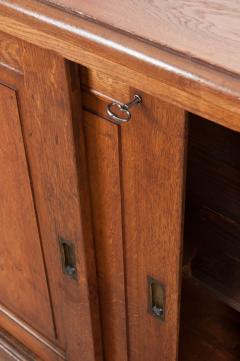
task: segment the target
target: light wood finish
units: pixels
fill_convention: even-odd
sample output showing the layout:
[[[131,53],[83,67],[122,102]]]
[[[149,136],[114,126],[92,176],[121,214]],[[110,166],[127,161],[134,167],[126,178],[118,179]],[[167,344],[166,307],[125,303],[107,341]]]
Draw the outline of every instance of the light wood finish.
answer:
[[[0,317],[1,326],[29,348],[43,361],[76,360],[80,353],[85,360],[101,360],[102,355],[94,256],[94,251],[91,238],[91,228],[85,226],[86,219],[90,220],[90,213],[86,210],[88,191],[85,191],[86,176],[82,167],[79,175],[77,166],[78,158],[76,151],[82,149],[75,141],[79,143],[78,132],[78,122],[81,117],[81,109],[75,100],[80,98],[79,85],[76,74],[72,73],[70,65],[56,55],[16,40],[18,46],[21,63],[22,73],[9,66],[0,66],[0,81],[6,85],[1,85],[1,103],[0,103],[2,135],[1,170],[3,198],[2,206],[1,229],[3,239],[1,252],[4,256],[1,260],[4,276],[1,280],[1,290],[4,290],[1,298]],[[77,262],[77,279],[74,280],[63,274],[59,246],[59,235],[74,244]],[[82,229],[82,210],[84,214],[84,226]],[[79,204],[82,197],[84,204]]]
[[[0,30],[21,38],[32,43],[55,51],[64,57],[93,69],[107,73],[115,79],[123,81],[127,79],[128,84],[145,92],[216,122],[236,130],[240,130],[239,117],[240,112],[239,103],[239,82],[237,76],[194,62],[192,58],[188,59],[151,45],[95,23],[80,18],[34,0],[0,0]]]
[[[102,23],[106,26],[110,26],[131,35],[152,43],[156,46],[168,48],[188,56],[225,69],[226,70],[240,74],[240,68],[238,57],[240,50],[240,33],[238,20],[240,16],[239,0],[210,0],[206,1],[202,0],[180,0],[176,1],[168,0],[155,1],[145,0],[132,1],[126,0],[121,1],[115,0],[111,1],[105,0],[101,0],[101,6],[99,6],[97,1],[88,2],[76,0],[43,0],[55,6],[61,6],[67,11],[72,11],[88,19]]]
[[[44,334],[51,337],[54,335],[54,331],[51,307],[46,280],[40,240],[38,230],[31,188],[27,166],[15,92],[6,87],[0,86],[0,99],[1,137],[0,141],[1,145],[0,160],[1,186],[1,197],[0,220],[1,236],[0,251],[2,256],[0,264],[1,272],[1,280],[0,285],[2,294],[0,302],[6,305],[19,316],[27,321]],[[42,318],[36,317],[36,314],[42,314]]]
[[[31,172],[37,207],[49,280],[52,286],[53,296],[53,306],[55,311],[58,336],[64,337],[64,344],[68,360],[75,360],[81,355],[85,361],[100,360],[101,356],[101,350],[95,349],[93,329],[98,329],[98,323],[92,324],[89,302],[94,302],[95,318],[98,314],[97,295],[89,293],[89,286],[94,288],[94,279],[95,273],[94,266],[88,269],[86,259],[92,255],[85,253],[86,242],[91,246],[91,239],[84,239],[81,223],[81,208],[79,202],[79,180],[77,171],[71,110],[71,105],[67,74],[64,60],[47,51],[35,48],[24,43],[23,47],[23,61],[25,72],[25,94],[29,103],[21,103],[24,116],[24,131]],[[61,268],[58,241],[59,236],[71,241],[75,247],[77,267],[77,281],[63,275]],[[38,90],[33,96],[32,90],[39,83]],[[44,72],[41,71],[44,63]],[[84,333],[81,331],[84,324]],[[59,285],[59,290],[54,286]]]
[[[1,64],[12,69],[16,71],[21,72],[22,68],[21,64],[20,53],[19,43],[16,38],[12,37],[7,34],[0,32],[0,64]]]
[[[42,239],[38,221],[38,214],[35,201],[35,192],[32,188],[32,175],[30,170],[23,128],[23,121],[25,117],[23,113],[23,104],[27,105],[28,99],[25,93],[24,78],[15,68],[3,65],[0,69],[0,81],[10,87],[0,85],[7,92],[1,101],[1,112],[5,112],[5,116],[0,119],[7,119],[2,123],[5,148],[8,144],[8,152],[2,152],[3,158],[1,165],[5,167],[5,172],[1,172],[2,175],[8,176],[8,180],[5,179],[4,185],[6,189],[5,196],[9,199],[5,204],[5,210],[3,214],[7,215],[10,204],[12,208],[12,213],[5,222],[18,224],[18,229],[9,223],[9,227],[1,227],[9,236],[5,248],[9,248],[7,257],[2,258],[2,262],[12,266],[12,272],[10,269],[8,276],[0,280],[3,282],[13,276],[13,270],[15,269],[14,279],[6,285],[7,289],[5,293],[9,300],[0,299],[6,304],[0,306],[0,322],[2,327],[44,359],[48,358],[56,361],[65,358],[64,353],[57,344],[55,322],[56,310],[52,311],[52,292],[49,293],[48,279],[45,267],[45,258],[42,249]],[[21,42],[16,40],[19,53],[19,60],[23,68],[22,59]],[[16,298],[16,288],[18,292],[18,299],[11,308],[12,299]],[[44,305],[48,302],[48,309],[42,314]],[[38,238],[29,232],[31,225],[32,233],[35,229]],[[17,198],[13,205],[8,201],[12,198]],[[30,208],[20,213],[24,206]],[[36,294],[36,301],[34,306],[34,294]],[[8,129],[12,131],[4,135]],[[32,295],[28,294],[32,287]],[[14,282],[18,285],[13,289]],[[14,91],[17,90],[17,100]],[[16,237],[12,237],[17,230]],[[40,288],[44,289],[39,293]],[[17,178],[14,173],[18,173]],[[9,156],[8,164],[6,161]],[[40,269],[35,270],[36,266]]]
[[[157,100],[142,93],[143,105],[136,110],[133,120],[128,125],[121,128],[123,201],[124,206],[124,227],[127,287],[128,326],[130,350],[130,361],[156,360],[160,357],[164,360],[177,361],[179,302],[179,282],[181,238],[182,228],[182,212],[183,200],[185,148],[187,132],[186,116],[184,111]],[[147,279],[148,275],[160,281],[166,288],[166,319],[163,323],[149,314],[147,310]],[[136,92],[132,90],[132,95]]]
[[[123,325],[122,312],[111,318],[122,299],[121,288],[124,284],[121,278],[122,267],[119,263],[123,253],[124,265],[127,314],[128,360],[157,360],[160,354],[164,360],[177,360],[179,304],[179,287],[180,257],[182,226],[182,209],[184,189],[184,174],[185,148],[187,133],[187,119],[184,111],[168,105],[142,93],[143,103],[138,109],[134,109],[131,122],[120,127],[117,132],[117,126],[110,123],[106,115],[106,101],[111,89],[107,93],[106,79],[102,77],[95,89],[89,89],[87,79],[82,78],[84,83],[83,107],[99,116],[84,114],[84,119],[89,167],[95,229],[95,240],[99,279],[100,303],[102,299],[102,315],[103,333],[107,334],[109,327],[112,331],[112,338],[108,339],[106,359],[111,360],[109,349],[113,355],[114,334],[121,331]],[[166,322],[161,322],[148,313],[147,275],[154,277],[166,286]],[[124,99],[130,99],[137,91],[125,87]],[[118,92],[124,89],[119,82],[120,87],[112,87],[112,98]],[[124,347],[118,359],[123,360],[126,356]],[[122,239],[120,227],[121,223],[123,228]],[[115,329],[115,322],[118,322],[119,328]]]
[[[2,328],[10,334],[12,335],[29,349],[35,352],[35,354],[40,355],[43,361],[47,360],[60,361],[65,360],[65,352],[54,342],[41,335],[41,334],[17,317],[5,307],[1,305],[0,310],[0,323]]]
[[[109,361],[113,360],[123,361],[127,361],[127,344],[126,321],[125,296],[124,263],[124,254],[122,232],[122,211],[121,206],[119,150],[118,127],[105,120],[90,113],[84,111],[84,129],[86,141],[89,175],[91,190],[92,207],[94,234],[96,254],[101,314],[104,352],[104,360]]]
[[[114,99],[120,102],[128,102],[130,94],[129,93],[129,85],[126,78],[121,80],[114,78],[106,73],[95,70],[89,69],[82,66],[80,67],[81,81],[81,85],[83,89],[98,97],[102,100],[108,101],[109,102]],[[97,102],[95,98],[92,104],[96,106]]]
[[[180,361],[202,359],[232,361],[238,357],[238,342],[233,341],[236,348],[229,350],[228,337],[239,338],[234,319],[227,316],[237,314],[225,305],[220,307],[217,323],[224,315],[224,344],[217,340],[217,350],[212,351],[212,343],[207,340],[208,328],[190,309],[192,303],[194,312],[204,315],[208,306],[220,305],[213,295],[209,296],[197,288],[195,296],[202,295],[206,302],[202,308],[184,288],[183,306],[189,308],[189,317],[180,319],[180,303],[182,263],[181,258],[184,253],[184,274],[193,275],[216,291],[216,267],[211,268],[212,260],[219,260],[217,248],[213,258],[212,249],[198,244],[200,234],[210,244],[224,249],[223,268],[227,268],[240,247],[231,245],[237,243],[238,226],[231,228],[231,218],[238,209],[237,201],[229,208],[225,204],[238,193],[237,172],[232,164],[237,152],[224,153],[219,171],[216,162],[218,155],[218,137],[199,132],[188,149],[190,169],[195,161],[200,169],[191,171],[194,179],[187,194],[186,231],[193,229],[197,235],[189,238],[194,250],[188,248],[188,237],[182,245],[184,210],[186,156],[189,117],[203,125],[206,119],[225,127],[240,131],[239,83],[240,69],[237,57],[240,48],[239,33],[235,20],[239,12],[234,1],[166,1],[157,2],[146,0],[103,3],[59,0],[0,0],[0,94],[1,130],[0,165],[3,195],[0,207],[3,239],[1,246],[3,276],[0,280],[1,285],[0,326],[14,337],[13,341],[0,334],[0,350],[18,349],[18,342],[30,350],[19,356],[12,351],[12,356],[49,361],[178,361],[179,323],[187,336],[181,339]],[[114,125],[106,112],[106,106],[113,100],[128,102],[135,94],[141,94],[143,103],[133,109],[131,121],[120,126]],[[149,277],[156,279],[165,288],[164,320],[159,320],[149,312]],[[232,297],[227,278],[217,271],[221,278],[221,300],[231,306],[239,304],[239,296]],[[195,224],[189,214],[206,201],[216,203],[206,209],[205,236],[198,217]],[[62,238],[74,247],[74,257],[67,253],[63,261],[59,243]],[[75,271],[74,277],[67,276],[64,265],[70,257]],[[205,150],[191,148],[199,139],[208,142]],[[229,186],[230,194],[220,191],[223,180]],[[234,259],[234,268],[239,275],[238,260]],[[198,344],[191,330],[196,335],[203,334]],[[213,337],[212,330],[219,328],[211,324],[209,338]],[[233,214],[225,215],[216,205]],[[237,282],[229,285],[236,291]],[[208,184],[206,175],[213,177]],[[222,150],[227,142],[221,141]],[[195,118],[186,112],[196,113]],[[200,253],[207,250],[207,257]]]

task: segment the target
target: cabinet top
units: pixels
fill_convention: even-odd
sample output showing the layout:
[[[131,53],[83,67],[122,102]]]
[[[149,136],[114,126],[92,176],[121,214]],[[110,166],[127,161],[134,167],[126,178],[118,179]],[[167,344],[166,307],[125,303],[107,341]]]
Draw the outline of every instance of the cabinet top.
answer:
[[[235,130],[240,131],[240,89],[239,85],[240,75],[240,64],[239,60],[240,48],[240,0],[97,0],[0,0],[0,30],[35,45],[54,51],[66,59],[109,75],[112,79],[127,82],[130,87],[163,99],[182,108]]]
[[[170,49],[176,52],[182,53],[186,56],[232,72],[240,74],[240,63],[239,59],[240,49],[240,28],[239,24],[240,14],[240,0],[234,0],[135,0],[91,0],[87,1],[83,0],[45,0],[45,2],[62,7],[67,11],[75,12],[79,15],[129,34],[145,41],[150,42],[156,46]]]

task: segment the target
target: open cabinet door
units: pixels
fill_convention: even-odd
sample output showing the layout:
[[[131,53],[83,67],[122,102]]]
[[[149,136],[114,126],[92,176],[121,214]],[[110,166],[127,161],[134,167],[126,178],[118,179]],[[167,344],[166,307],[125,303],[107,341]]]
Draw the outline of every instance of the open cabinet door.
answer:
[[[63,59],[52,53],[19,41],[9,38],[7,44],[9,50],[14,45],[14,55],[17,59],[17,67],[0,65],[0,154],[0,227],[1,231],[0,254],[0,325],[4,332],[0,344],[6,343],[10,335],[31,350],[33,359],[48,360],[91,361],[101,360],[101,344],[94,259],[87,195],[87,185],[84,164],[83,144],[79,143],[81,112],[78,80],[73,66],[65,63]],[[12,354],[17,343],[12,341]],[[81,156],[81,170],[78,165]],[[78,103],[74,101],[77,95]]]

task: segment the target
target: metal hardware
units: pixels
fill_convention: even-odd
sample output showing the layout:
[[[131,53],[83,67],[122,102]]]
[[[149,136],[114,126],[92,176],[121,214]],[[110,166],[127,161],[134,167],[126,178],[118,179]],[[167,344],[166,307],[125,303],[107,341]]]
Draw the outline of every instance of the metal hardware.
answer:
[[[147,277],[148,287],[148,310],[150,314],[162,321],[166,320],[165,319],[165,288],[160,282],[149,276]]]
[[[59,241],[61,257],[62,265],[63,272],[70,277],[74,279],[78,278],[77,277],[77,274],[75,256],[75,251],[74,246],[70,241],[66,240],[61,237],[59,237]]]
[[[141,104],[142,103],[142,99],[140,95],[134,95],[134,96],[133,100],[128,103],[122,104],[118,102],[113,102],[107,105],[107,113],[111,119],[115,123],[119,125],[123,123],[128,122],[131,118],[131,112],[128,110],[135,105]],[[117,113],[118,110],[119,116]]]

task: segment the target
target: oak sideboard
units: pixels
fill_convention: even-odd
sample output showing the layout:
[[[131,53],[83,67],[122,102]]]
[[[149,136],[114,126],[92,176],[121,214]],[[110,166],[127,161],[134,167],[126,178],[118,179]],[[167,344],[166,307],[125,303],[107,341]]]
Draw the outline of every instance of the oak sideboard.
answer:
[[[0,277],[0,361],[240,361],[240,133],[240,2],[236,0],[187,1],[113,0],[90,1],[74,0],[0,0]]]

